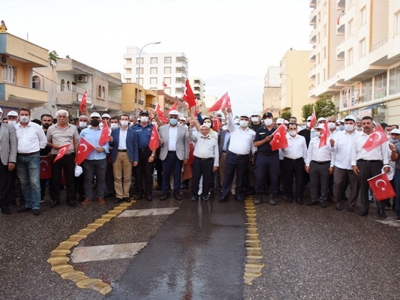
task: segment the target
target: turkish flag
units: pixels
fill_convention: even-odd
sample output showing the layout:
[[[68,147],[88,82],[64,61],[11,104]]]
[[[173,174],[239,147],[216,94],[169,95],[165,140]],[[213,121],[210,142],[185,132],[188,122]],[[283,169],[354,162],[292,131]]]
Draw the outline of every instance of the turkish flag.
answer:
[[[156,108],[156,112],[159,120],[164,123],[168,123],[168,119],[166,117],[164,113],[161,109],[159,104],[157,104]]]
[[[168,112],[169,113],[173,110],[177,110],[177,104],[175,101],[173,105],[171,108]]]
[[[215,117],[213,121],[213,127],[212,129],[217,132],[219,132],[221,127],[222,127],[222,125],[218,117]]]
[[[88,91],[86,90],[83,95],[82,98],[80,106],[80,112],[84,112],[84,107],[86,106],[87,102],[87,95]]]
[[[314,126],[317,120],[316,115],[315,109],[313,105],[313,110],[310,122],[310,129],[314,128]]]
[[[325,122],[324,125],[324,129],[322,133],[321,134],[320,139],[319,148],[326,146],[329,135],[330,137],[330,132],[328,126],[328,122]]]
[[[50,158],[46,156],[41,156],[40,159],[40,179],[47,179],[52,178],[52,175],[50,163]]]
[[[103,127],[102,129],[100,138],[99,143],[100,146],[104,146],[109,140],[109,130],[107,122],[104,119],[103,123]]]
[[[55,163],[57,160],[62,158],[68,150],[70,146],[70,144],[60,147],[58,153],[55,158],[53,162]]]
[[[158,148],[159,146],[159,134],[157,130],[156,126],[153,126],[151,137],[149,143],[149,147],[153,152],[153,150]]]
[[[83,137],[82,137],[80,141],[80,142],[77,155],[75,159],[76,164],[80,165],[88,156],[91,152],[95,150],[95,147],[90,143]]]
[[[287,148],[288,146],[288,141],[286,135],[286,126],[282,124],[274,131],[272,135],[274,136],[272,140],[271,139],[270,144],[272,151],[273,151],[284,148]]]
[[[207,110],[210,112],[212,112],[222,110],[226,108],[231,107],[231,103],[230,98],[227,91],[212,107]]]
[[[182,98],[183,98],[183,100],[187,102],[189,106],[189,109],[194,106],[196,106],[196,99],[194,95],[188,80],[187,78],[185,84],[185,89],[184,94]]]
[[[385,133],[379,123],[374,132],[371,133],[362,148],[363,148],[368,152],[376,148],[387,141],[388,141],[388,139]]]
[[[368,180],[369,185],[374,194],[376,199],[380,201],[396,196],[396,194],[386,174],[387,173],[383,173],[369,179]]]
[[[164,81],[163,83],[162,83],[164,88],[168,86]]]

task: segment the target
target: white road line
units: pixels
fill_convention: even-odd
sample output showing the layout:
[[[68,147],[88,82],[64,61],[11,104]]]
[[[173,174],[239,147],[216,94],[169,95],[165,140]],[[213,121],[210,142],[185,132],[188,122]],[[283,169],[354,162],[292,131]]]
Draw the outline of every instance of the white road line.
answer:
[[[73,250],[71,257],[73,263],[78,263],[94,261],[98,261],[116,259],[131,258],[135,256],[139,251],[147,245],[146,241],[141,243],[132,243],[122,244],[106,245],[83,247],[78,247]]]
[[[151,209],[131,210],[127,210],[122,213],[118,216],[118,218],[123,217],[136,217],[147,216],[166,215],[171,214],[175,212],[178,208],[179,207],[175,207],[171,208],[159,208]]]
[[[400,227],[400,222],[397,222],[396,220],[389,218],[385,220],[376,220],[376,221],[381,223],[387,225],[394,227]]]

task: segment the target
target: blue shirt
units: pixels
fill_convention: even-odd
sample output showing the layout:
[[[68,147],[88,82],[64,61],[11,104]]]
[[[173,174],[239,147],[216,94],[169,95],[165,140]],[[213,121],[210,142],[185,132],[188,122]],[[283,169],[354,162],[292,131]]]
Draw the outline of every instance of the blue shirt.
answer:
[[[99,144],[102,129],[101,131],[100,127],[96,130],[95,130],[91,128],[86,128],[81,131],[80,136],[81,137],[83,137],[96,148],[99,147],[103,147],[104,151],[100,153],[95,150],[94,150],[90,153],[86,159],[89,160],[97,160],[106,159],[106,156],[109,151],[109,145],[108,141],[105,145],[101,146]]]
[[[272,128],[271,131],[269,130],[265,127],[266,128],[261,128],[257,130],[256,135],[254,141],[255,142],[265,139],[268,136],[272,135],[275,130],[275,128]],[[279,151],[278,150],[272,151],[271,147],[270,142],[267,142],[262,145],[258,147],[257,146],[257,151],[265,153],[277,153],[278,155]]]
[[[138,139],[138,148],[141,149],[145,149],[149,148],[149,144],[152,132],[153,126],[151,123],[148,123],[147,126],[143,127],[142,125],[138,124],[134,125],[136,126],[130,127],[137,133]]]

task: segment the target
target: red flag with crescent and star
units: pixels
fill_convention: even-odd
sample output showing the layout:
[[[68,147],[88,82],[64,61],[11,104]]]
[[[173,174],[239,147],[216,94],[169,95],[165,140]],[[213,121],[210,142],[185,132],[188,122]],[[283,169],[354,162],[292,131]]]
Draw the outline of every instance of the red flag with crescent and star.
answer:
[[[95,150],[95,147],[90,143],[83,137],[82,137],[80,141],[80,142],[77,155],[75,160],[76,164],[80,165],[88,156],[91,152]]]
[[[52,178],[52,175],[50,162],[50,158],[46,156],[41,156],[40,159],[40,179],[47,179]]]
[[[310,125],[310,129],[314,128],[314,126],[317,121],[316,114],[314,106],[313,105],[312,117],[311,115]]]
[[[109,140],[109,128],[107,123],[104,119],[100,138],[99,140],[99,144],[100,146],[104,146]]]
[[[274,131],[272,135],[274,136],[272,140],[271,139],[270,144],[272,151],[288,147],[288,141],[286,135],[286,126],[282,124]]]
[[[149,147],[153,152],[153,150],[158,148],[159,146],[159,134],[157,130],[156,126],[153,125],[151,137],[149,143]]]
[[[173,105],[171,108],[168,112],[169,113],[173,110],[177,110],[177,104],[175,101]]]
[[[159,104],[157,104],[156,107],[156,113],[158,117],[159,120],[164,123],[168,123],[168,119],[166,117]]]
[[[330,137],[330,132],[328,126],[328,122],[325,122],[324,125],[324,129],[322,133],[321,134],[320,139],[319,148],[326,146],[329,135]]]
[[[374,194],[374,195],[377,200],[377,201],[381,201],[396,196],[396,194],[386,174],[387,173],[383,173],[369,179],[368,180],[369,185]]]
[[[388,139],[385,133],[380,125],[378,125],[375,130],[375,131],[371,133],[362,148],[363,148],[368,152],[376,148],[387,141],[388,141]]]
[[[80,112],[84,112],[84,107],[86,106],[87,102],[87,96],[88,90],[86,90],[83,95],[82,98],[80,106]]]
[[[213,125],[212,129],[217,132],[220,132],[220,127],[221,129],[222,125],[218,117],[219,116],[214,117],[213,124]]]
[[[70,144],[62,146],[61,146],[58,151],[58,153],[55,158],[53,162],[55,163],[56,161],[60,159],[65,155],[68,150],[70,146]]]
[[[187,78],[185,84],[185,89],[184,94],[182,98],[182,99],[188,103],[189,107],[189,109],[192,107],[196,106],[196,99],[189,83],[189,81]]]
[[[215,112],[227,108],[231,107],[231,102],[230,98],[228,94],[228,92],[226,92],[213,106],[208,109],[209,112]]]

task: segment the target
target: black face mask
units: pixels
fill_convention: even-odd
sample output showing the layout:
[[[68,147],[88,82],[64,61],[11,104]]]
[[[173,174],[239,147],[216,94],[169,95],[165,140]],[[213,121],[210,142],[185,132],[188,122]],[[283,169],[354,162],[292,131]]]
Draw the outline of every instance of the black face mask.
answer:
[[[93,127],[98,127],[99,125],[99,120],[93,119],[92,121],[91,119],[90,125]]]
[[[52,125],[50,124],[42,124],[42,127],[46,129],[47,129]]]

